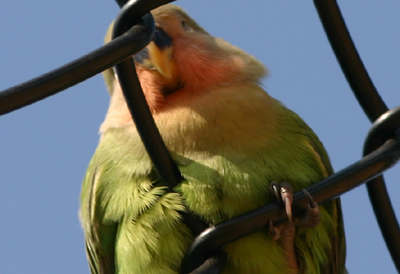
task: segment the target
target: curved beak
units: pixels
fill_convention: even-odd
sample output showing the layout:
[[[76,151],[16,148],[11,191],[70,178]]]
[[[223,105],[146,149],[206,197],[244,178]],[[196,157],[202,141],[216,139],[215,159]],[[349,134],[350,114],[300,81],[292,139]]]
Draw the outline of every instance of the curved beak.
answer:
[[[173,49],[172,44],[172,38],[161,28],[157,27],[155,33],[153,40],[142,50],[136,54],[135,54],[134,58],[136,62],[150,69],[155,70],[165,78],[169,79],[173,78],[174,74],[174,69],[175,65],[172,59],[172,53]]]

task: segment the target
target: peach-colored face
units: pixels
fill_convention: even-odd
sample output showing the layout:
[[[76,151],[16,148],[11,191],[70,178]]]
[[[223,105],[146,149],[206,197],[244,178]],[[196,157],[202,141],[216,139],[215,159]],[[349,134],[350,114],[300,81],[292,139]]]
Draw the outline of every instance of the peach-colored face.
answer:
[[[172,40],[169,62],[171,73],[171,78],[166,78],[158,71],[139,64],[137,66],[138,75],[143,89],[150,108],[154,113],[170,104],[172,100],[181,99],[185,98],[189,100],[199,93],[206,92],[218,86],[224,86],[231,82],[239,76],[241,69],[244,65],[241,58],[222,48],[226,42],[213,37],[200,28],[189,18],[179,10],[167,6],[156,9],[152,12],[156,23],[156,27],[162,29]]]

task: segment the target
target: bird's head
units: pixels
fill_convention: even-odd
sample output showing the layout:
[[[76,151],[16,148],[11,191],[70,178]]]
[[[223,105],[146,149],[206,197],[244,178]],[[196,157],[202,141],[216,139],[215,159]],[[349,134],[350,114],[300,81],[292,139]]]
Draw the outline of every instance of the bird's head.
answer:
[[[264,66],[252,56],[221,39],[211,36],[180,8],[174,5],[169,4],[159,7],[151,12],[154,17],[156,25],[156,30],[151,43],[134,56],[138,76],[149,106],[153,113],[157,112],[174,105],[174,101],[183,102],[195,98],[199,95],[211,92],[219,87],[225,87],[240,82],[248,81],[257,82],[267,73]],[[105,74],[107,85],[112,94],[113,87],[112,82],[115,77],[109,69]]]

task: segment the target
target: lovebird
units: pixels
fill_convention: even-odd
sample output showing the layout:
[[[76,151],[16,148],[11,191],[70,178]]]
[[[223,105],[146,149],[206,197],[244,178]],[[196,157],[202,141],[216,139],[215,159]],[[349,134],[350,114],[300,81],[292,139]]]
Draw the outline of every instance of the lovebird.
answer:
[[[271,221],[270,226],[223,246],[228,260],[223,274],[299,273],[310,274],[345,274],[345,240],[340,200],[336,199],[319,206],[309,197],[309,207],[303,216],[291,216],[291,203],[294,193],[329,176],[333,172],[327,153],[316,135],[299,116],[272,97],[263,89],[261,82],[268,70],[254,57],[222,39],[211,36],[179,7],[169,4],[152,10],[156,25],[156,32],[150,44],[133,57],[138,75],[146,100],[162,137],[183,178],[179,185],[171,192],[161,184],[143,145],[126,104],[118,79],[111,68],[103,73],[111,98],[108,111],[100,129],[100,141],[83,180],[80,215],[85,237],[87,255],[92,274],[179,274],[184,255],[195,236],[182,220],[181,212],[193,213],[211,226],[270,203],[280,201],[289,219],[275,226]]]

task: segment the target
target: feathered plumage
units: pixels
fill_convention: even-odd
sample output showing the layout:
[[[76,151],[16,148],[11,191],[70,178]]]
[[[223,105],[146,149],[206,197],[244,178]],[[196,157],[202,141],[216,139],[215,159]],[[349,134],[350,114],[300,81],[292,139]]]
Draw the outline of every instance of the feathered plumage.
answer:
[[[85,233],[87,252],[92,274],[177,274],[184,254],[194,237],[183,223],[179,211],[190,210],[212,225],[271,202],[270,182],[289,182],[296,192],[333,173],[328,157],[316,135],[299,117],[265,92],[258,81],[267,74],[265,67],[253,57],[223,40],[211,36],[199,26],[181,9],[172,5],[165,5],[152,12],[161,36],[166,35],[171,42],[163,64],[156,59],[168,50],[160,46],[156,39],[144,54],[147,60],[137,59],[137,72],[148,103],[160,132],[184,179],[174,193],[167,193],[159,183],[130,115],[117,80],[111,70],[106,72],[106,82],[112,96],[107,116],[101,127],[100,143],[91,161],[83,183],[81,217]],[[339,199],[320,207],[321,218],[317,228],[296,227],[294,248],[300,273],[344,273],[345,249],[343,226]],[[288,262],[286,251],[279,240],[273,240],[266,228],[223,247],[229,259],[224,274],[295,273]],[[163,73],[165,68],[168,72],[168,78]]]

